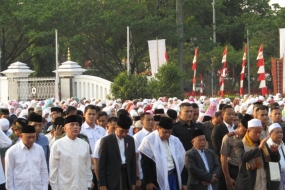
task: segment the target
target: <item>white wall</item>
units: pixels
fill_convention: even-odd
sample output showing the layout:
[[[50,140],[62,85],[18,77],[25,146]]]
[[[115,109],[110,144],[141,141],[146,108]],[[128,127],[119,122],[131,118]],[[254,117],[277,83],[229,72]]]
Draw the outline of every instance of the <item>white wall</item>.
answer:
[[[8,101],[8,95],[9,97],[8,92],[8,82],[7,77],[0,77],[0,95],[1,93],[0,100],[1,102],[6,101]]]
[[[99,77],[86,75],[75,75],[72,81],[73,89],[73,97],[77,97],[80,99],[85,98],[90,99],[95,98],[106,99],[106,95],[110,94],[110,89],[112,82]]]

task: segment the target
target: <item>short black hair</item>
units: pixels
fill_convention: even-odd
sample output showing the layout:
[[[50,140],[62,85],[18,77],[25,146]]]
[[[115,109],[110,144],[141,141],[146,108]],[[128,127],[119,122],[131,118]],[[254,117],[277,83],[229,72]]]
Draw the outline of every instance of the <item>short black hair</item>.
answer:
[[[279,104],[277,102],[273,102],[271,105],[271,107],[276,107],[274,106],[279,107]]]
[[[118,117],[122,114],[128,115],[129,117],[129,112],[128,114],[127,110],[123,109],[121,109],[117,111],[117,117]]]
[[[256,112],[258,112],[260,110],[266,110],[268,113],[268,107],[263,105],[261,106],[256,108]]]
[[[108,119],[108,123],[115,122],[119,121],[118,120],[118,118],[116,117],[111,117]]]
[[[89,109],[94,110],[97,112],[97,109],[95,105],[87,105],[84,110],[84,113],[86,113]]]
[[[65,111],[65,114],[68,115],[73,111],[77,111],[77,109],[73,106],[68,106]]]
[[[30,107],[29,109],[28,107],[28,113],[32,112],[30,111],[34,112],[34,107]]]
[[[82,111],[81,110],[77,110],[77,115],[82,116],[83,118],[84,115]]]
[[[221,111],[217,111],[214,115],[215,118],[216,116],[216,118],[220,116],[221,116],[222,111],[221,113]]]
[[[180,109],[183,107],[190,107],[188,106],[193,107],[191,106],[193,105],[188,102],[184,102],[180,104]]]
[[[240,113],[237,113],[237,115],[240,121],[241,120],[242,120],[244,116]]]
[[[141,121],[145,119],[143,118],[147,115],[151,115],[151,113],[147,112],[145,112],[140,115],[140,119]]]
[[[196,109],[199,108],[198,104],[197,103],[193,103],[191,104],[192,108]]]
[[[234,108],[230,105],[225,105],[224,107],[223,105],[222,112],[223,114],[226,110],[227,109],[231,108],[232,109]]]
[[[282,111],[280,107],[275,106],[271,108],[271,114],[273,110],[278,110]]]
[[[107,119],[108,116],[106,112],[105,111],[101,111],[99,112],[98,112],[96,116],[96,120],[98,120],[100,117],[105,116]]]

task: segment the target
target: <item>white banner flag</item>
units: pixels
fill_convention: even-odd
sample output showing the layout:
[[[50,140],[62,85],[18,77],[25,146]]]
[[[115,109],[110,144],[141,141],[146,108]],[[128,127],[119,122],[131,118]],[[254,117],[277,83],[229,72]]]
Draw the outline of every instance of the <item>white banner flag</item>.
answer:
[[[166,61],[165,57],[166,49],[165,39],[161,39],[157,40],[150,40],[148,41],[149,51],[150,60],[152,76],[153,78],[158,71],[158,68],[163,65]]]
[[[279,29],[280,37],[280,58],[284,57],[285,53],[285,28],[281,28]],[[283,95],[285,92],[285,82],[283,82]],[[283,81],[285,81],[285,72],[283,72]],[[285,63],[283,60],[283,70],[285,67]],[[284,61],[284,58],[283,59]]]

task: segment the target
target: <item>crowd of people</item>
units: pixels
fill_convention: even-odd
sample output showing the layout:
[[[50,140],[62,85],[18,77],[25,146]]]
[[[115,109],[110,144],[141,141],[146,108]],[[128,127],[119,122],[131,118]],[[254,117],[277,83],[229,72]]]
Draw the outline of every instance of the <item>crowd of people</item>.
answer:
[[[53,98],[42,101],[33,100],[24,102],[13,100],[0,103],[0,190],[70,190],[139,190],[143,189],[150,190],[156,189],[165,190],[285,190],[285,121],[284,99],[280,93],[266,97],[249,95],[245,95],[241,98],[232,98],[210,97],[203,96],[184,99],[161,97],[157,99],[139,99],[122,101],[118,99],[109,100],[72,98],[60,101]]]

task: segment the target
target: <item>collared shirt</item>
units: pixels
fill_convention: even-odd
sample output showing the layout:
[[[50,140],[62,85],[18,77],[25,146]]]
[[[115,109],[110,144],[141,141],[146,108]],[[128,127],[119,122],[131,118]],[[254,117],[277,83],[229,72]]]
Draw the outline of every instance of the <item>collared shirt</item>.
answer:
[[[47,138],[47,137],[42,134],[39,134],[38,139],[34,142],[37,144],[41,146],[43,147],[41,148],[43,148],[46,160],[47,166],[49,169],[49,157],[50,155],[49,142]]]
[[[21,140],[20,142],[14,145],[6,152],[5,161],[6,188],[10,190],[44,190],[48,189],[48,173],[46,161],[43,149],[40,145],[34,143],[30,149],[27,148]]]
[[[116,136],[118,143],[120,153],[122,164],[125,164],[126,162],[125,151],[125,147],[124,138],[120,139],[121,138],[118,138],[117,134]]]
[[[224,121],[223,120],[224,123],[227,127],[229,132],[233,132],[235,129],[234,130],[235,125],[234,124],[230,125]]]
[[[198,150],[197,148],[197,150],[201,157],[204,163],[206,169],[209,174],[210,172],[208,162],[205,154],[203,150]],[[210,186],[209,184],[207,190],[213,190],[212,187],[211,183]]]
[[[139,150],[138,149],[141,144],[141,143],[144,138],[145,137],[149,134],[151,133],[144,128],[142,130],[137,133],[133,136],[135,144],[136,153],[139,153]],[[141,155],[140,153],[137,161],[138,163],[139,175],[140,179],[143,179],[143,175],[141,165]]]
[[[5,148],[9,147],[12,143],[12,140],[8,137],[6,135],[1,129],[0,132],[0,148]],[[2,162],[0,158],[0,184],[6,183],[5,182],[5,177],[2,165]]]
[[[53,190],[81,189],[88,189],[88,187],[91,187],[92,181],[91,161],[90,156],[89,147],[88,143],[81,139],[77,138],[74,140],[70,139],[67,135],[58,140],[56,140],[51,148],[50,165],[50,184]]]
[[[94,146],[97,140],[105,136],[106,132],[104,128],[96,125],[94,123],[94,128],[90,127],[85,121],[82,125],[81,129],[81,133],[85,134],[88,137],[90,145],[92,152],[92,154],[94,150]]]
[[[239,166],[240,162],[240,160],[236,154],[235,155],[234,147],[235,141],[240,140],[242,140],[243,136],[242,138],[237,132],[237,130],[235,130],[235,134],[231,136],[225,135],[223,138],[220,153],[223,155],[228,156],[227,161],[231,164],[235,166]]]
[[[173,159],[170,148],[168,142],[168,140],[162,140],[162,143],[165,151],[167,163],[168,171],[172,170],[172,168],[173,170],[175,166],[173,160]]]

